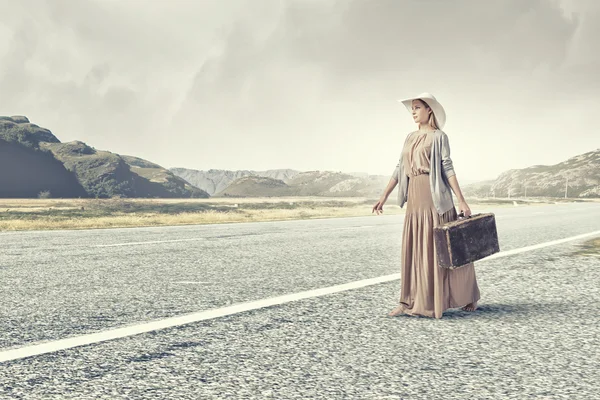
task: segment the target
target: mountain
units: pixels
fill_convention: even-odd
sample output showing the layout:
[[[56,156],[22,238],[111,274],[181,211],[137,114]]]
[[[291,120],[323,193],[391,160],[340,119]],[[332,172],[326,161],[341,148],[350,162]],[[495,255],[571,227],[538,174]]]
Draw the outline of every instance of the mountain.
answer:
[[[184,168],[169,168],[172,173],[188,182],[192,185],[205,191],[211,196],[226,189],[232,182],[238,179],[251,176],[265,177],[285,182],[299,173],[299,171],[288,169],[278,169],[263,171],[242,170],[232,171],[228,170],[210,169],[207,171],[202,171]]]
[[[298,173],[292,178],[284,180],[258,176],[248,176],[234,180],[224,189],[214,194],[213,197],[252,197],[275,196],[313,196],[336,197],[368,197],[375,198],[379,197],[390,177],[376,176],[369,176],[361,178],[339,172],[323,171],[308,171]]]
[[[26,117],[17,117],[0,117],[0,197],[25,198],[37,197],[40,192],[48,190],[56,197],[87,197],[87,193],[76,177],[58,160],[51,153],[40,148],[41,143],[60,143],[58,139],[48,130],[30,123]]]
[[[160,198],[223,197],[306,196],[379,198],[391,176],[365,174],[360,172],[348,173],[328,171],[300,171],[289,169],[278,169],[262,171],[242,170],[234,171],[213,169],[202,171],[183,168],[166,169],[154,163],[137,157],[98,150],[80,141],[62,142],[49,130],[33,124],[24,116],[0,117],[0,197],[15,197],[28,198],[37,197],[40,192],[49,191],[52,197],[156,197]],[[464,196],[503,197],[528,196],[563,197],[568,179],[568,197],[600,197],[600,149],[568,159],[555,165],[536,165],[531,167],[506,171],[494,180],[471,183],[461,182]],[[390,194],[390,198],[396,198],[397,188]]]
[[[311,171],[303,172],[287,169],[260,171],[250,171],[246,170],[238,171],[216,170],[201,171],[182,168],[170,168],[173,173],[211,194],[214,197],[310,196],[343,197],[365,197],[378,198],[389,181],[390,176],[376,176],[358,173],[350,174],[328,171]]]
[[[509,197],[510,190],[510,197],[523,196],[564,197],[567,187],[567,196],[573,198],[600,197],[600,148],[571,158],[555,165],[536,165],[522,169],[512,169],[504,172],[492,181],[481,182],[465,186],[463,191],[465,195],[486,197],[484,196]]]
[[[172,172],[216,197],[227,196],[238,197],[285,196],[370,197],[378,198],[388,183],[390,176],[374,175],[359,172],[347,173],[324,171],[311,171],[303,172],[282,169],[258,172],[245,170],[241,171],[215,170],[201,171],[181,168],[171,168]],[[489,197],[487,196],[503,197],[516,196],[525,196],[525,187],[527,196],[556,197],[564,197],[565,187],[568,178],[568,197],[600,197],[600,149],[568,159],[558,164],[549,166],[537,165],[523,169],[512,169],[501,174],[497,179],[482,181],[471,181],[461,180],[461,189],[466,196]],[[396,198],[397,186],[389,197]]]
[[[209,197],[208,193],[194,187],[166,169],[145,160],[130,156],[123,156],[107,151],[97,150],[80,141],[61,143],[51,131],[33,124],[24,116],[0,117],[0,193],[0,197],[13,197],[28,198],[37,197],[40,192],[49,191],[54,198],[95,197],[103,198],[115,196],[128,197]]]
[[[269,197],[292,196],[293,194],[292,188],[290,187],[282,180],[267,177],[257,176],[245,176],[235,180],[228,186],[220,192],[215,193],[212,197]]]
[[[295,189],[295,195],[300,196],[317,196],[340,197],[379,197],[381,194],[390,177],[376,176],[359,177],[352,175],[339,172],[323,171],[309,171],[298,174],[286,183]]]

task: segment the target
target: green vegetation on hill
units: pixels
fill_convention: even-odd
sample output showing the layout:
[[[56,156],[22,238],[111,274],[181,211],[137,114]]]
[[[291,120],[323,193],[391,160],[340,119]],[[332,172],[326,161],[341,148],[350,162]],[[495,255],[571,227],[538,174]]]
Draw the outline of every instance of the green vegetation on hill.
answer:
[[[171,172],[151,162],[133,156],[123,156],[107,151],[99,151],[80,141],[61,143],[49,130],[30,123],[26,117],[0,117],[0,167],[5,173],[0,176],[0,197],[37,197],[41,192],[49,193],[50,197],[74,198],[83,197],[108,198],[112,197],[175,198],[209,198],[208,193],[191,185]]]
[[[226,189],[213,195],[216,197],[256,197],[267,196],[271,197],[290,196],[292,192],[291,188],[281,180],[266,177],[252,176],[246,176],[233,181]]]
[[[17,143],[25,147],[32,149],[39,149],[40,142],[57,143],[61,142],[47,129],[43,128],[31,123],[26,117],[20,116],[10,117],[0,116],[0,138],[6,142],[11,143]]]

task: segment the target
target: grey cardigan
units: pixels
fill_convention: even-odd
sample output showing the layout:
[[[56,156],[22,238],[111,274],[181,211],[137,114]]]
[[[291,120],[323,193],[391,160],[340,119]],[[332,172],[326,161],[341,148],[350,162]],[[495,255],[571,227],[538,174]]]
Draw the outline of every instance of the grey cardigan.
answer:
[[[450,148],[447,135],[441,130],[436,130],[432,133],[433,137],[430,160],[430,188],[434,205],[440,215],[448,211],[454,207],[451,189],[447,179],[455,174],[452,161],[450,157]],[[404,169],[403,160],[403,147],[399,161],[393,173],[392,178],[396,179],[399,183],[398,198],[398,205],[402,208],[407,200],[409,178]],[[408,134],[405,140],[404,145],[405,147],[409,137],[418,131]]]

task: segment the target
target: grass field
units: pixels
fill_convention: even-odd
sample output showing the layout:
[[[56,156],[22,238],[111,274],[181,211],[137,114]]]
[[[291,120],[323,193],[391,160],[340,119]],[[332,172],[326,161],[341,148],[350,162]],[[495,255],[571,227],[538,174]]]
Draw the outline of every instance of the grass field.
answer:
[[[206,224],[240,222],[360,216],[374,215],[371,209],[378,199],[355,198],[294,197],[264,198],[163,199],[0,199],[0,231],[67,229],[78,229],[196,224]],[[541,199],[530,200],[514,199],[466,199],[471,209],[487,205],[504,206],[524,205],[529,206],[565,201],[565,199]],[[384,207],[384,215],[402,214],[405,210],[396,205],[396,198],[391,195]],[[566,199],[570,203],[576,199]]]

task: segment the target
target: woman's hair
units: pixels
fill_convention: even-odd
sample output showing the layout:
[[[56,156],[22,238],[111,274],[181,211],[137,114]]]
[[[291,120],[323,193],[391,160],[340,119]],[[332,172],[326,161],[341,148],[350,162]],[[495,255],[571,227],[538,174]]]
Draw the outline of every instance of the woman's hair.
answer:
[[[433,110],[431,108],[424,100],[420,99],[415,99],[418,101],[422,102],[425,106],[427,108],[431,110],[432,111],[430,115],[429,113],[429,118],[428,122],[430,126],[434,129],[439,129],[436,120]]]

